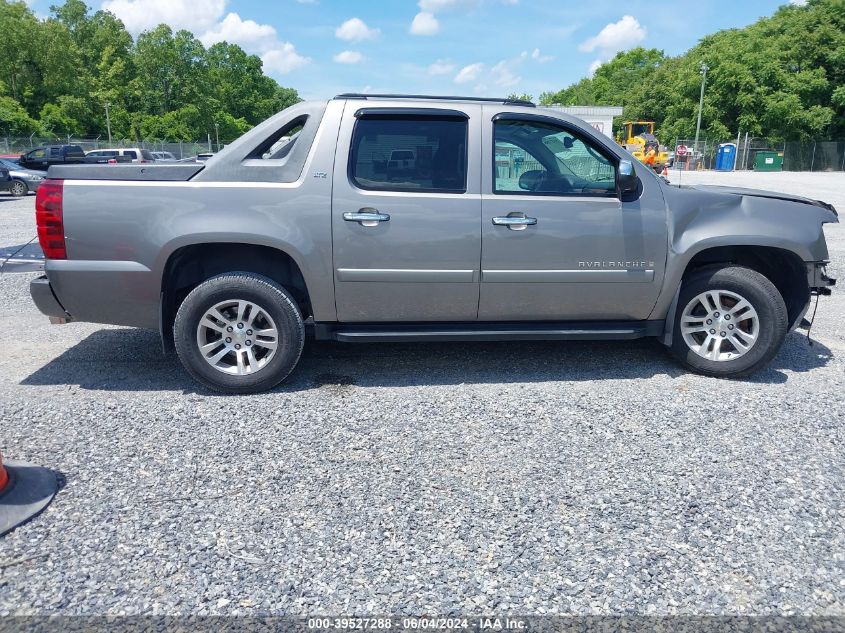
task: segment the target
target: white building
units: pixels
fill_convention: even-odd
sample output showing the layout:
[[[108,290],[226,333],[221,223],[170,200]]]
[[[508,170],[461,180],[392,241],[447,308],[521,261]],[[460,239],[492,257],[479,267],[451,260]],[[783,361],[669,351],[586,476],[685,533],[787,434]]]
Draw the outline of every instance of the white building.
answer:
[[[543,107],[560,111],[582,119],[591,125],[598,131],[606,135],[613,139],[613,118],[617,116],[621,116],[624,108],[615,106],[570,106],[552,105]]]

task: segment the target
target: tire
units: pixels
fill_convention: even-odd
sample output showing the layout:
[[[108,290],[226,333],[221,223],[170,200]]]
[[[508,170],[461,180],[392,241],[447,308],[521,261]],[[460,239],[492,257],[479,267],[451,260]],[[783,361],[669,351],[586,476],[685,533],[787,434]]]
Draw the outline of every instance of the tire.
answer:
[[[188,373],[196,380],[212,390],[235,394],[256,393],[271,389],[283,381],[297,364],[304,346],[305,332],[302,316],[295,302],[283,287],[263,276],[246,272],[231,272],[208,279],[190,292],[178,309],[173,329],[175,346],[179,358]],[[206,353],[199,347],[202,343]]]
[[[787,333],[788,325],[787,311],[782,296],[769,279],[754,270],[738,266],[726,266],[698,271],[683,282],[675,316],[671,351],[680,362],[694,372],[712,377],[738,377],[750,375],[766,366],[777,354]],[[746,301],[750,308],[737,301],[737,297]]]
[[[26,195],[29,191],[28,187],[25,182],[15,179],[12,184],[10,188],[10,192],[12,196],[17,197],[22,197]]]

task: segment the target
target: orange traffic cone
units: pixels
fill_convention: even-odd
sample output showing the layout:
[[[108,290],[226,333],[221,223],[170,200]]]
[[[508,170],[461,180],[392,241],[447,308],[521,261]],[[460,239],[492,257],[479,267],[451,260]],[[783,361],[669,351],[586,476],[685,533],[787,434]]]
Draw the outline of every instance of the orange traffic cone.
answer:
[[[667,164],[664,164],[663,169],[661,173],[662,176],[667,177],[668,177],[669,173]]]
[[[56,474],[51,470],[22,462],[8,461],[4,464],[0,453],[0,537],[43,511],[55,496],[58,486]]]

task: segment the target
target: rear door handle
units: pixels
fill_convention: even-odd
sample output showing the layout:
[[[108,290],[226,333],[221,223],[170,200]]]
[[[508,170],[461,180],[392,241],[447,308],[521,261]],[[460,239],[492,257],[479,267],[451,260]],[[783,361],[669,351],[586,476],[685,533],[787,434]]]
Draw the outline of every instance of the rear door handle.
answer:
[[[511,230],[524,230],[529,226],[536,225],[538,219],[526,216],[523,214],[512,214],[507,216],[492,217],[492,223],[497,226],[506,226]]]
[[[355,212],[347,212],[343,213],[343,220],[350,222],[357,222],[363,226],[368,227],[376,226],[381,222],[386,222],[390,220],[390,215],[386,213],[381,213],[375,209],[365,208]]]

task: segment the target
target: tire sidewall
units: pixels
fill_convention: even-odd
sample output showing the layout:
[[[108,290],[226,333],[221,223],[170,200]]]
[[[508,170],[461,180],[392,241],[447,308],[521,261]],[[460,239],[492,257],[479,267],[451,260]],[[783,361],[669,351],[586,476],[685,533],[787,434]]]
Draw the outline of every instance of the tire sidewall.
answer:
[[[692,278],[682,287],[675,316],[672,350],[679,359],[694,370],[711,376],[742,376],[753,372],[765,365],[776,355],[785,337],[787,326],[786,309],[779,292],[767,278],[753,270],[739,267],[710,269]],[[701,357],[688,346],[681,332],[681,318],[689,302],[699,294],[708,290],[723,290],[736,293],[750,302],[757,313],[759,331],[757,340],[750,351],[736,359],[725,361],[714,361]]]
[[[189,293],[179,308],[174,325],[174,339],[178,356],[189,373],[204,385],[214,390],[232,393],[250,393],[271,389],[287,377],[299,360],[304,344],[304,327],[301,315],[294,301],[283,288],[268,278],[248,273],[231,273],[209,279]],[[217,370],[207,363],[200,352],[197,342],[197,327],[200,320],[209,308],[221,302],[232,300],[244,300],[253,302],[268,312],[275,324],[278,332],[278,345],[274,357],[257,372],[243,376],[231,375]]]

